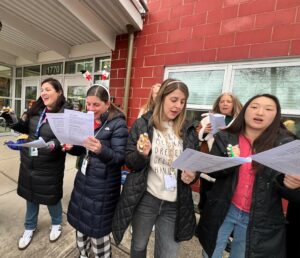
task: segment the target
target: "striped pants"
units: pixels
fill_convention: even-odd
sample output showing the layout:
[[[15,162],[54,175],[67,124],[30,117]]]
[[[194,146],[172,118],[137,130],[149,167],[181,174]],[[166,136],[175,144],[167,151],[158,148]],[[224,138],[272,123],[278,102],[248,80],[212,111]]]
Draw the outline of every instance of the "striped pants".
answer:
[[[96,258],[111,258],[111,253],[110,236],[108,235],[105,236],[100,238],[95,238],[89,237],[85,235],[78,231],[76,231],[76,238],[77,246],[79,250],[81,258],[85,258],[89,256],[90,250],[91,248],[93,252],[95,257]]]

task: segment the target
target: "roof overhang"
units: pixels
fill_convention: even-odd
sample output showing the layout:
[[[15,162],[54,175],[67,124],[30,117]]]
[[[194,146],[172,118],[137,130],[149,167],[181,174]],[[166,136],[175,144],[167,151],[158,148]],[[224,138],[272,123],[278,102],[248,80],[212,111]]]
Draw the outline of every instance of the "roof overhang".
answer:
[[[135,31],[140,31],[143,27],[143,16],[146,12],[147,8],[144,0],[103,0],[99,1],[91,0],[45,0],[41,1],[33,0],[2,0],[0,3],[0,20],[2,24],[2,28],[0,31],[0,63],[15,65],[27,64],[66,59],[89,55],[98,55],[110,53],[115,47],[116,35],[127,34],[127,25],[131,25]]]

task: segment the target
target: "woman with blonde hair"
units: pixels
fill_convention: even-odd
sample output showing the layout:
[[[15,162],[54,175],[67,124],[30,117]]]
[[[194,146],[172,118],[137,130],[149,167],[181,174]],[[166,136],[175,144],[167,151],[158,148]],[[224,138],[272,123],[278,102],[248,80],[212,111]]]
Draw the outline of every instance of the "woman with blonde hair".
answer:
[[[213,105],[212,113],[217,114],[221,114],[225,116],[225,122],[226,126],[230,125],[242,109],[242,105],[238,98],[231,93],[225,92],[218,96]],[[208,153],[211,149],[214,141],[214,137],[212,133],[212,129],[208,114],[203,114],[207,116],[205,116],[201,121],[199,126],[200,130],[198,136],[201,143],[201,148],[199,149],[203,152]],[[200,200],[198,206],[201,212],[206,202],[207,197],[207,193],[212,187],[215,180],[206,174],[200,174]]]
[[[155,101],[155,99],[161,86],[161,84],[159,83],[155,83],[157,84],[152,85],[149,95],[149,96],[146,103],[142,106],[139,112],[138,117],[139,118],[144,114],[148,112],[148,111],[153,109]]]
[[[113,234],[117,245],[121,242],[124,233],[130,222],[132,222],[131,258],[146,258],[147,246],[153,225],[155,225],[155,245],[154,258],[178,257],[179,242],[191,239],[194,233],[195,225],[195,215],[190,184],[195,181],[195,172],[178,170],[172,167],[172,163],[182,152],[185,148],[198,149],[198,144],[195,126],[185,120],[186,114],[186,105],[189,94],[187,86],[181,81],[167,78],[162,84],[156,99],[154,109],[135,121],[132,127],[128,140],[126,154],[126,164],[132,171],[127,177],[113,220]]]

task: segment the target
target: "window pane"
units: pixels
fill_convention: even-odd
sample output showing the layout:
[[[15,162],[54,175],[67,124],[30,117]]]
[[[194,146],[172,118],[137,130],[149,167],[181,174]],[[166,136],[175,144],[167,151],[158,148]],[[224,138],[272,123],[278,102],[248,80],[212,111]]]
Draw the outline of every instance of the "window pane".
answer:
[[[68,86],[67,95],[67,100],[68,102],[72,107],[75,110],[81,111],[85,109],[85,99],[87,87],[85,86]]]
[[[100,72],[100,73],[104,70],[108,72],[110,72],[111,65],[111,61],[110,57],[99,57],[95,59],[95,72]]]
[[[239,69],[235,69],[233,84],[233,90],[234,94],[238,96],[244,104],[248,99],[254,95],[262,93],[269,93],[274,95],[278,97],[280,101],[281,105],[283,109],[300,109],[300,90],[299,92],[300,78],[299,76],[300,72],[300,67],[294,66],[288,67],[277,67],[255,68]]]
[[[8,97],[12,96],[10,95],[11,89],[10,85],[11,79],[3,77],[0,77],[0,96],[4,97]]]
[[[63,63],[61,62],[59,63],[55,63],[42,65],[42,75],[51,75],[62,74]]]
[[[181,80],[188,86],[189,90],[189,95],[188,104],[205,105],[212,105],[219,94],[221,95],[224,78],[225,70],[205,70],[201,71],[196,71],[174,72],[170,72],[168,77]]]
[[[93,70],[93,59],[85,59],[81,60],[69,61],[65,63],[65,73],[67,74],[80,73],[82,69],[83,70],[88,70],[91,74]]]
[[[200,121],[204,118],[201,115],[209,112],[209,110],[194,110],[188,109],[186,115],[186,119],[190,121]]]
[[[12,107],[11,103],[11,99],[5,98],[0,98],[0,110],[4,107]]]
[[[22,116],[21,115],[21,100],[15,100],[15,109],[14,107],[16,115],[18,117]]]
[[[20,79],[16,79],[15,86],[15,97],[17,98],[21,98],[22,82],[22,80]]]
[[[0,65],[0,77],[7,77],[11,78],[12,76],[12,68],[6,66]]]
[[[22,77],[23,75],[23,73],[22,75],[23,71],[21,67],[20,68],[16,68],[16,77]]]
[[[94,75],[94,83],[96,84],[100,84],[108,88],[109,88],[109,80],[105,79],[104,79],[102,75]]]
[[[4,118],[0,117],[0,133],[6,132],[10,132],[10,128],[8,127],[6,122]],[[0,98],[0,110],[4,107],[9,107],[13,106],[11,104],[11,100],[6,98]]]
[[[37,97],[37,87],[35,86],[26,86],[25,91],[25,109],[27,109],[36,101]]]
[[[37,66],[24,67],[24,77],[36,76],[40,76],[40,67],[39,65]]]
[[[288,129],[293,133],[297,135],[298,138],[300,138],[300,117],[293,116],[283,115],[283,122],[287,128]]]

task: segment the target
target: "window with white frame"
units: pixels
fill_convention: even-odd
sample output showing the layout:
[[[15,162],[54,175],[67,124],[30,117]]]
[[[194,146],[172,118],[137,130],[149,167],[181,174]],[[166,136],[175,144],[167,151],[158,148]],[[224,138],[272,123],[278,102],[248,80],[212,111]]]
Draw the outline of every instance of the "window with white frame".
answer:
[[[165,78],[172,78],[179,79],[186,83],[189,88],[190,94],[188,102],[189,118],[194,119],[201,119],[200,114],[211,109],[214,102],[219,95],[223,92],[232,92],[240,99],[243,104],[254,95],[264,93],[269,93],[277,96],[281,103],[284,120],[289,120],[294,121],[295,126],[294,130],[300,137],[300,59],[285,59],[287,60],[259,61],[243,63],[229,63],[209,65],[193,65],[166,67],[165,72]]]

